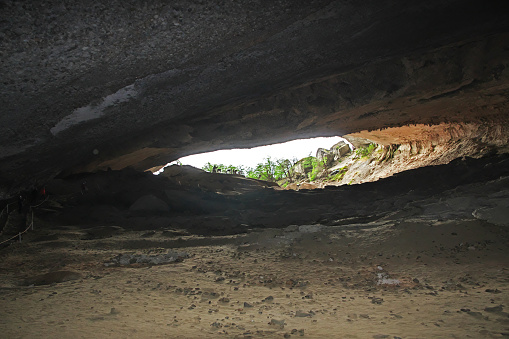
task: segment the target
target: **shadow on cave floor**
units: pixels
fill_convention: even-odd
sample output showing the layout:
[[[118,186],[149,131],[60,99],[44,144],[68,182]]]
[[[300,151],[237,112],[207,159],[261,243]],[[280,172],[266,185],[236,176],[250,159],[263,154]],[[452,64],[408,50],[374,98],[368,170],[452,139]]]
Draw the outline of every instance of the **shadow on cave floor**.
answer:
[[[496,195],[507,190],[507,178],[509,174],[509,155],[495,155],[479,159],[467,158],[457,159],[446,165],[432,166],[411,170],[374,182],[357,185],[335,187],[331,186],[317,190],[283,191],[272,189],[269,183],[233,175],[209,173],[186,166],[179,167],[168,176],[156,176],[131,170],[99,172],[52,180],[46,187],[51,199],[35,210],[36,222],[43,225],[80,227],[84,229],[103,228],[90,233],[89,238],[103,238],[111,235],[104,229],[115,227],[125,230],[152,230],[165,231],[172,234],[221,235],[245,233],[258,228],[279,228],[291,225],[319,224],[332,226],[336,225],[366,224],[373,221],[393,219],[400,215],[422,217],[433,219],[446,219],[451,216],[468,218],[484,215],[483,208],[494,208],[502,203],[507,197]],[[84,181],[89,190],[83,195],[79,189]]]
[[[490,198],[498,192],[507,189],[507,180],[500,179],[509,176],[509,155],[496,155],[479,159],[468,158],[458,159],[446,165],[426,167],[399,173],[391,177],[374,182],[357,185],[324,188],[319,190],[284,191],[274,190],[264,182],[226,174],[214,174],[184,167],[176,175],[164,177],[127,170],[102,172],[55,180],[47,185],[52,200],[36,212],[40,221],[58,225],[71,225],[89,228],[96,226],[120,226],[124,229],[139,230],[176,230],[199,235],[220,235],[244,233],[257,228],[278,228],[293,225],[315,224],[334,225],[360,224],[382,219],[390,219],[392,215],[405,214],[439,219],[454,215],[472,218],[472,213],[489,205]],[[463,199],[455,198],[458,202],[450,203],[447,198],[460,194],[462,190],[472,190]],[[82,181],[86,181],[89,189],[85,196],[78,192]]]

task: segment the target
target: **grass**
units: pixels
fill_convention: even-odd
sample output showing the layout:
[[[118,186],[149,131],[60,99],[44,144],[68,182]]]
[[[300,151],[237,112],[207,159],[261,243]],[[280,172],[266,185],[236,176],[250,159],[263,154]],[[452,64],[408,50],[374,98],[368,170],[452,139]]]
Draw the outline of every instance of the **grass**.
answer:
[[[363,158],[370,156],[372,154],[376,147],[376,144],[372,143],[368,145],[368,146],[356,149],[355,152],[358,157]]]

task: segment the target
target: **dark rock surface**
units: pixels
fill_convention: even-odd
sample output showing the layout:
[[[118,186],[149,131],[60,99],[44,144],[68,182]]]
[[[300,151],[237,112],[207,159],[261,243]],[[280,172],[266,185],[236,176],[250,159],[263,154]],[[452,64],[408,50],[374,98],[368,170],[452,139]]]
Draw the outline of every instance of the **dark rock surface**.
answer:
[[[235,179],[235,175],[203,173],[211,182],[209,187],[216,187],[216,191],[191,185],[185,186],[173,177],[156,176],[125,170],[88,174],[87,179],[91,188],[87,195],[81,195],[78,191],[73,195],[53,195],[52,200],[58,201],[63,208],[39,217],[50,223],[84,227],[88,235],[111,230],[117,232],[118,227],[106,227],[106,225],[120,225],[127,230],[169,230],[174,237],[184,234],[215,235],[238,234],[247,232],[257,228],[283,228],[293,225],[301,225],[298,232],[313,233],[318,231],[325,225],[330,226],[351,225],[374,222],[383,222],[416,216],[422,219],[480,219],[502,226],[508,224],[501,213],[494,222],[487,211],[506,208],[508,199],[509,155],[496,155],[479,159],[468,158],[455,160],[449,164],[422,168],[399,173],[391,177],[360,185],[328,186],[323,189],[292,191],[278,190],[262,186],[252,186],[248,192],[241,178]],[[169,209],[146,213],[133,213],[131,205],[147,195],[148,191],[160,203],[168,205]],[[69,186],[79,187],[81,177],[65,180]],[[227,185],[229,189],[226,195],[220,185]],[[229,178],[229,182],[223,181],[217,177]],[[441,201],[435,200],[437,195],[441,195]],[[178,197],[186,197],[180,203]],[[93,224],[101,227],[90,228]],[[47,187],[51,193],[51,183]]]
[[[37,180],[44,181],[56,175],[111,168],[120,169],[130,166],[144,170],[192,153],[229,147],[248,147],[300,137],[334,135],[415,123],[438,123],[444,121],[484,123],[507,127],[508,39],[507,3],[503,1],[429,1],[418,3],[398,0],[386,2],[366,1],[360,3],[343,0],[281,1],[266,3],[255,1],[154,1],[147,3],[132,1],[78,1],[64,2],[49,0],[40,2],[6,1],[0,2],[0,103],[0,187],[4,196]]]

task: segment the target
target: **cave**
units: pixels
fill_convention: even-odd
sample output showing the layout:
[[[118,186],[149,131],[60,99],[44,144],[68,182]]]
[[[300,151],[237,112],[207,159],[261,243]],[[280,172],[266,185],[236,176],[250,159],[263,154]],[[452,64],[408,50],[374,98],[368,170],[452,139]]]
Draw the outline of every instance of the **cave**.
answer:
[[[96,1],[45,1],[0,0],[0,109],[0,258],[1,319],[6,337],[130,337],[321,338],[504,337],[509,335],[509,229],[509,5],[503,1],[432,0],[420,3],[407,1],[287,0],[268,2],[258,0]],[[282,189],[273,183],[240,176],[206,172],[187,166],[169,166],[159,175],[152,175],[166,164],[185,156],[223,149],[254,147],[297,139],[336,136],[376,143],[381,154],[364,167],[370,171],[329,186],[302,185],[297,189]]]

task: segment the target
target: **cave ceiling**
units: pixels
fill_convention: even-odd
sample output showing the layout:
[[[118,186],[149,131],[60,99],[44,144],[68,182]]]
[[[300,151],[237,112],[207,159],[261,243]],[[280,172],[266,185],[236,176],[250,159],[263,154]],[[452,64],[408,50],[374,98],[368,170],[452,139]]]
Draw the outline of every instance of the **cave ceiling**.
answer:
[[[118,169],[129,167],[145,170],[189,154],[231,147],[249,147],[304,137],[337,135],[416,124],[462,123],[495,125],[507,129],[509,82],[509,4],[504,1],[334,1],[326,0],[304,1],[124,1],[0,1],[0,103],[0,185],[3,192],[62,174],[111,168]]]

